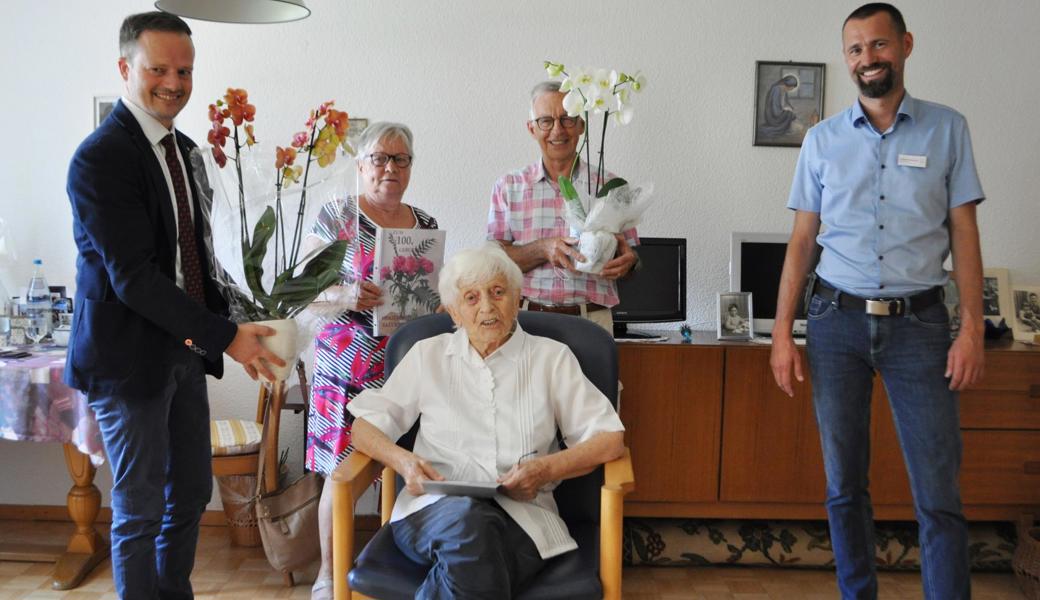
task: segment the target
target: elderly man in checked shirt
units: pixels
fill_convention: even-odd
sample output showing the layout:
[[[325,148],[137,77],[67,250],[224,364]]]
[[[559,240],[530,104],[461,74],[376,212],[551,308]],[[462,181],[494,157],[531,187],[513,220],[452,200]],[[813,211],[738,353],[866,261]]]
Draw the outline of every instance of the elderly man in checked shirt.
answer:
[[[577,239],[568,236],[570,230],[564,219],[564,200],[557,183],[560,176],[570,175],[576,187],[586,186],[589,176],[588,164],[576,160],[578,144],[586,126],[581,118],[567,116],[558,82],[547,81],[539,84],[532,90],[530,119],[526,128],[541,148],[542,158],[533,164],[505,175],[496,182],[492,192],[488,220],[488,239],[499,242],[524,273],[522,309],[578,315],[588,318],[612,332],[613,322],[609,308],[619,302],[615,280],[628,274],[639,260],[632,246],[639,244],[635,228],[620,233],[617,255],[597,275],[575,271],[574,262],[582,258],[575,246]],[[608,173],[605,180],[614,177]]]

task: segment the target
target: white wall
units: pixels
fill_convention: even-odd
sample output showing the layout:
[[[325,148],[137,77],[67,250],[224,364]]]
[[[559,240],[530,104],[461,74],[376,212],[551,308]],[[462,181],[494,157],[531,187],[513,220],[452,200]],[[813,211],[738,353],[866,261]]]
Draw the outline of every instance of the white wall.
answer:
[[[755,60],[791,60],[827,63],[825,116],[842,110],[856,97],[840,57],[840,24],[859,1],[788,0],[783,2],[721,0],[633,2],[616,0],[551,2],[309,0],[314,15],[302,22],[272,26],[234,26],[191,21],[197,52],[194,94],[177,125],[200,142],[205,140],[207,106],[229,85],[247,88],[258,109],[256,128],[263,141],[288,140],[314,104],[332,98],[353,116],[404,121],[415,129],[417,158],[407,200],[432,212],[449,232],[449,252],[482,241],[489,189],[499,174],[537,159],[537,148],[524,129],[528,88],[543,78],[542,60],[644,71],[649,87],[637,100],[636,117],[630,127],[608,131],[608,167],[631,180],[655,182],[656,202],[639,230],[645,235],[689,238],[688,321],[696,328],[713,328],[714,294],[727,287],[728,235],[733,230],[788,231],[791,217],[784,207],[798,150],[751,146]],[[12,0],[0,28],[0,48],[8,90],[0,98],[0,164],[4,193],[0,195],[0,216],[8,223],[21,258],[8,277],[23,286],[33,257],[43,258],[51,283],[73,283],[75,257],[65,186],[66,165],[77,144],[92,129],[92,96],[122,92],[116,68],[118,24],[125,14],[151,9],[149,0],[68,1]],[[950,104],[965,114],[971,126],[978,168],[989,200],[979,209],[985,264],[1011,268],[1013,281],[1040,281],[1040,260],[1031,241],[1040,218],[1040,131],[1034,111],[1040,88],[1037,72],[1040,4],[1034,0],[950,1],[904,0],[899,3],[917,40],[907,71],[908,89],[917,97]],[[59,446],[0,443],[0,503],[62,504],[68,487]],[[225,380],[210,385],[213,414],[247,417],[254,411],[255,386],[233,367]],[[302,423],[288,414],[282,438],[294,447],[293,463],[301,462]],[[103,489],[110,485],[107,472],[98,476]]]

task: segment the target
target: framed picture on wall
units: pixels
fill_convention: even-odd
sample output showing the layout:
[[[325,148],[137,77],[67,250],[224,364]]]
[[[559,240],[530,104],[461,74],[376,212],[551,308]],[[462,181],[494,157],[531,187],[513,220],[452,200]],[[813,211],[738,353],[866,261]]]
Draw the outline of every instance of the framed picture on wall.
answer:
[[[1014,308],[1013,318],[1009,319],[1012,323],[1013,335],[1016,340],[1033,342],[1040,333],[1040,287],[1017,287],[1012,291]]]
[[[94,127],[97,128],[101,123],[111,112],[119,96],[94,96]]]
[[[1006,319],[1011,325],[1011,316],[1014,312],[1010,283],[1009,272],[1007,268],[985,268],[984,272],[982,293],[984,317],[990,319],[994,325],[998,325],[1002,319]]]
[[[721,340],[752,340],[752,294],[748,292],[724,292],[717,295],[717,337]]]
[[[807,130],[823,118],[825,63],[814,63],[757,61],[755,69],[755,104],[753,146],[777,146],[800,147]]]

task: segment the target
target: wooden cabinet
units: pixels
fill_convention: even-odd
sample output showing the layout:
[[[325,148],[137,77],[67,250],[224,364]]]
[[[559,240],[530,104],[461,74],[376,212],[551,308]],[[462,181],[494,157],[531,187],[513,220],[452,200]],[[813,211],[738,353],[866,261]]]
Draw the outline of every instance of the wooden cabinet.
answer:
[[[824,518],[825,478],[809,382],[800,384],[793,399],[777,389],[769,365],[769,345],[715,342],[710,334],[696,334],[693,344],[620,344],[620,377],[624,385],[621,414],[634,463],[637,487],[626,499],[626,514],[636,516],[683,516],[743,518]],[[964,446],[961,479],[965,513],[969,519],[1015,519],[1022,511],[1040,509],[1040,349],[1006,341],[987,346],[986,377],[974,387],[960,394],[962,438]],[[913,519],[912,500],[902,455],[881,379],[876,377],[872,399],[871,430],[871,493],[878,519]]]
[[[719,465],[722,381],[718,374],[722,371],[724,354],[722,347],[684,346],[649,346],[631,352],[621,348],[620,378],[624,386],[621,396],[621,417],[626,426],[626,442],[629,447],[645,448],[643,456],[633,456],[633,467],[640,475],[639,485],[627,497],[633,500],[651,502],[664,498],[671,502],[713,501],[716,497]]]

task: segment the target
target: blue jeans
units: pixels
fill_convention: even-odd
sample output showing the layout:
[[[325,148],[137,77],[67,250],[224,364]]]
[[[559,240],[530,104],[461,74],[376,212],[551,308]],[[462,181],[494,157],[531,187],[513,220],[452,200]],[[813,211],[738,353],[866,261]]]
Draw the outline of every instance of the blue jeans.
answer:
[[[808,310],[807,350],[827,480],[827,510],[839,585],[843,599],[876,599],[877,593],[873,515],[868,488],[870,425],[870,402],[874,370],[881,373],[909,476],[920,533],[922,576],[925,599],[953,600],[970,598],[967,530],[961,507],[958,479],[961,457],[961,443],[957,394],[949,390],[949,381],[944,375],[950,342],[948,313],[942,302],[916,311],[911,305],[905,316],[872,316],[814,295]]]
[[[517,595],[544,564],[533,541],[513,519],[492,500],[455,496],[448,496],[392,524],[394,539],[399,549],[413,562],[430,566],[430,571],[414,597],[419,600],[511,598]]]
[[[113,578],[118,596],[126,600],[190,600],[194,596],[189,579],[194,563],[200,519],[212,495],[211,456],[207,391],[203,365],[199,357],[186,353],[183,361],[170,367],[157,392],[147,396],[131,396],[116,394],[89,394],[88,399],[99,424],[113,475],[111,549]]]

